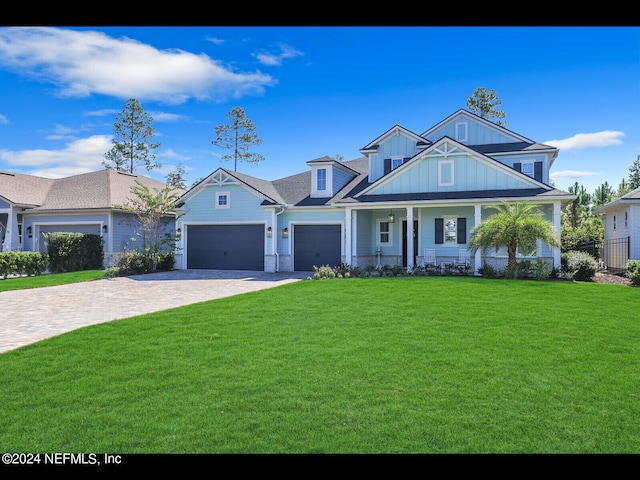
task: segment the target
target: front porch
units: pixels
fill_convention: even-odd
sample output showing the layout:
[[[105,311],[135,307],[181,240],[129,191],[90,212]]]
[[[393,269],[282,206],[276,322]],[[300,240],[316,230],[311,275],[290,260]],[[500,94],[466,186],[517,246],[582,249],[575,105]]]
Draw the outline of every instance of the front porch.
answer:
[[[472,228],[483,220],[483,207],[488,204],[422,204],[399,207],[395,204],[391,210],[387,205],[350,207],[346,208],[344,263],[356,267],[402,267],[411,272],[416,268],[434,267],[438,269],[467,267],[469,274],[480,275],[480,269],[486,266],[495,269],[504,269],[507,264],[506,252],[469,252],[467,247]],[[519,256],[521,260],[535,261],[539,258],[546,260],[552,268],[560,269],[560,248],[551,247],[541,242],[534,256]],[[560,202],[549,202],[541,206],[546,218],[552,223],[560,237]],[[427,250],[431,251],[435,259],[427,258]],[[486,219],[490,214],[484,213]]]

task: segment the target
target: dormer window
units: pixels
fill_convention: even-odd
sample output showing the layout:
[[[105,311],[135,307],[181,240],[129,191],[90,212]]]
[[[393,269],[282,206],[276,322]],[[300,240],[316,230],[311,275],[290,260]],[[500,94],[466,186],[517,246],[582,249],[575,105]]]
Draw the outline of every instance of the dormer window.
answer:
[[[403,164],[404,160],[404,158],[402,157],[392,157],[391,160],[391,168],[392,170],[398,167]]]
[[[320,191],[325,191],[327,187],[327,172],[325,168],[322,168],[317,170],[317,190]]]

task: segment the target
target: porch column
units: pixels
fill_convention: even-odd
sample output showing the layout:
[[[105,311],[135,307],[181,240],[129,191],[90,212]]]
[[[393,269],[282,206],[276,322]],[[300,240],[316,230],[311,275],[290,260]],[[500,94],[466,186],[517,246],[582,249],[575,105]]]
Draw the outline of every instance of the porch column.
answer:
[[[14,210],[14,206],[10,205],[9,213],[8,215],[5,235],[4,242],[2,246],[2,251],[13,251],[20,248],[18,231],[17,224],[17,214]]]
[[[474,265],[474,275],[479,275],[479,269],[481,266],[481,251],[482,250],[478,249],[475,254]],[[480,224],[482,220],[481,211],[483,206],[479,205],[475,205],[474,218],[474,227]]]
[[[561,240],[561,207],[560,202],[554,202],[553,207],[553,224],[556,234],[558,242],[562,241]],[[553,263],[555,268],[559,271],[561,267],[561,247],[552,247],[553,257]]]
[[[348,265],[352,265],[352,210],[349,208],[347,208],[345,214],[345,261]]]
[[[414,245],[413,241],[414,235],[414,228],[413,207],[407,207],[407,272],[412,272],[414,268]]]

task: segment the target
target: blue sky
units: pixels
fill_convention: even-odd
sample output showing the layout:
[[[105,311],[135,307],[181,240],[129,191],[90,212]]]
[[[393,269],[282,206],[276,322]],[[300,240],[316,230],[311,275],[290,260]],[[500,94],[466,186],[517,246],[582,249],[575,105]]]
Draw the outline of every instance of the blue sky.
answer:
[[[114,122],[128,98],[137,98],[154,121],[159,148],[154,152],[163,169],[137,172],[162,180],[178,165],[185,167],[187,186],[222,166],[234,170],[233,162],[221,162],[223,151],[211,144],[216,126],[228,122],[226,115],[233,106],[242,106],[264,143],[252,150],[266,157],[260,164],[238,163],[238,172],[271,180],[308,170],[307,160],[339,154],[348,160],[362,156],[358,150],[396,124],[419,134],[461,108],[477,87],[496,90],[510,129],[530,139],[561,148],[551,172],[555,186],[565,190],[577,181],[590,193],[606,181],[616,189],[640,153],[640,26],[588,27],[381,26],[377,27],[320,26],[56,27],[0,27],[0,170],[54,178],[99,170],[111,143]]]

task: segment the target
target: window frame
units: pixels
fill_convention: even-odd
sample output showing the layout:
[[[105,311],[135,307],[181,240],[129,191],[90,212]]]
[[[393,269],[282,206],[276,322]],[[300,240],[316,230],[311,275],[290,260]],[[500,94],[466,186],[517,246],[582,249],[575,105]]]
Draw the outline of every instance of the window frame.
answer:
[[[464,142],[468,141],[468,123],[466,122],[459,122],[455,124],[455,138],[457,141]]]
[[[404,162],[404,157],[400,156],[394,156],[392,157],[391,158],[391,170],[393,170],[397,168],[403,164]]]
[[[218,209],[226,209],[230,208],[230,192],[224,191],[225,192],[220,191],[222,192],[216,192],[215,197],[215,208]],[[225,199],[225,203],[221,204],[220,202],[223,197]]]
[[[321,191],[323,192],[327,190],[327,169],[325,168],[318,168],[316,171],[316,189],[317,191]]]
[[[438,187],[445,187],[454,186],[455,182],[454,173],[454,160],[438,160]],[[443,179],[443,167],[448,165],[450,174],[450,179],[447,183]]]
[[[522,161],[520,165],[520,172],[532,178],[535,178],[535,162],[533,161]],[[530,173],[526,171],[525,170],[525,166],[530,169]]]
[[[376,223],[376,230],[377,246],[382,247],[388,247],[393,246],[392,231],[391,223],[387,219],[379,218]],[[385,243],[382,239],[383,234],[387,236],[387,240]],[[387,230],[383,232],[382,227],[384,225],[386,225]]]

